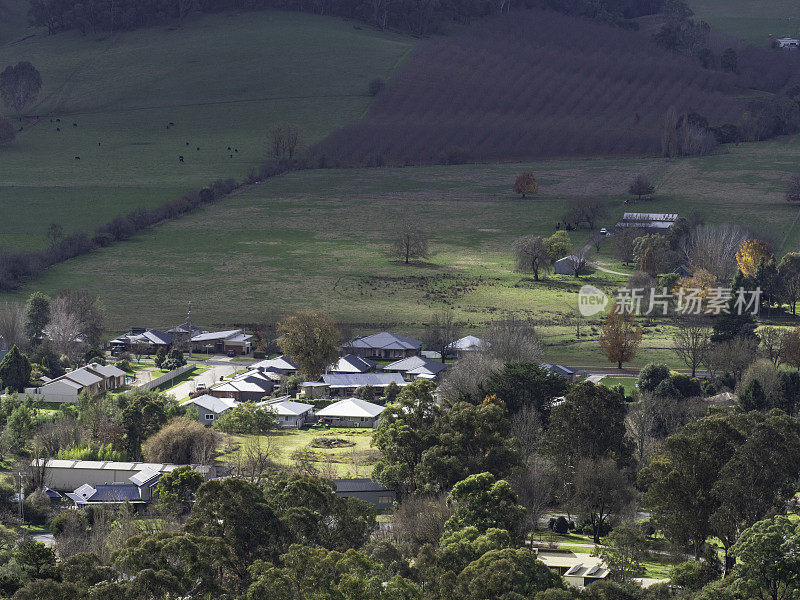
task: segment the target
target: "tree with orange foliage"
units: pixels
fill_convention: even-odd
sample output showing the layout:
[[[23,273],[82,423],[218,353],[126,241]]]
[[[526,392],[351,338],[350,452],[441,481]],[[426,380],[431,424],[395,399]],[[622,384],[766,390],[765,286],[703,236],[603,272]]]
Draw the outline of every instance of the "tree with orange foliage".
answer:
[[[642,329],[637,325],[633,313],[621,312],[619,306],[615,306],[605,319],[599,341],[601,349],[610,362],[616,362],[620,370],[624,362],[631,361],[635,356],[642,337]]]
[[[736,261],[739,269],[745,277],[750,277],[754,276],[761,260],[767,260],[772,254],[770,245],[764,241],[756,239],[748,239],[741,244],[736,254]]]
[[[538,183],[533,173],[529,171],[525,171],[517,177],[514,186],[515,193],[520,194],[524,198],[528,195],[535,195],[538,191]]]

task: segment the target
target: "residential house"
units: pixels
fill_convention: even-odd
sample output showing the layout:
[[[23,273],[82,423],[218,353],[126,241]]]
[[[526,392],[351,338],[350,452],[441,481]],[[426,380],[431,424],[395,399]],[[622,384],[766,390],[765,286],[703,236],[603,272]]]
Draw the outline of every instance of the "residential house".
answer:
[[[350,374],[371,372],[375,370],[377,364],[373,361],[363,358],[353,354],[349,354],[342,357],[335,363],[329,366],[327,370],[330,373]]]
[[[312,421],[313,415],[313,405],[290,400],[289,395],[284,397],[266,400],[258,405],[272,411],[276,414],[277,422],[281,427],[290,428],[299,428]]]
[[[152,490],[157,485],[162,473],[147,467],[127,478],[127,482],[116,482],[92,485],[87,483],[80,486],[72,492],[64,494],[78,506],[85,506],[91,504],[120,504],[126,502],[135,505],[147,504],[152,499]]]
[[[101,365],[97,363],[92,363],[84,367],[70,371],[59,377],[49,380],[43,385],[39,387],[26,388],[24,394],[29,395],[38,400],[49,402],[75,402],[80,394],[85,393],[92,395],[121,387],[125,384],[125,372],[112,365]]]
[[[193,352],[203,352],[209,354],[227,354],[232,351],[235,355],[245,355],[250,353],[251,349],[251,341],[252,335],[246,334],[240,329],[223,331],[196,333],[191,339],[191,347]]]
[[[173,342],[171,333],[166,332],[154,329],[133,329],[128,333],[114,339],[109,342],[112,355],[115,355],[120,352],[130,352],[146,354],[148,355],[155,354],[162,348],[166,351],[170,350]]]
[[[559,574],[571,586],[581,589],[596,581],[602,580],[609,577],[610,571],[600,558],[587,553],[575,553],[567,551],[547,550],[538,549],[536,557],[554,572]]]
[[[278,373],[282,375],[292,375],[298,372],[299,366],[294,363],[285,355],[282,355],[276,358],[263,360],[254,364],[249,367],[250,370],[256,369]]]
[[[363,387],[370,387],[375,388],[377,392],[382,393],[388,385],[393,382],[399,386],[403,386],[407,384],[400,373],[374,373],[340,374],[323,374],[320,380],[313,382],[304,382],[301,387],[304,395],[315,398],[334,397],[346,397],[354,394],[357,389]]]
[[[379,424],[380,414],[384,411],[385,407],[357,398],[347,398],[322,409],[315,411],[315,416],[319,418],[320,424],[342,427],[367,427],[374,428]]]
[[[800,46],[800,40],[793,38],[784,37],[786,38],[778,38],[775,42],[778,48],[792,50],[797,50]]]
[[[562,365],[546,363],[542,363],[540,367],[571,382],[575,381],[578,377],[576,373],[572,370]]]
[[[204,424],[213,424],[225,411],[238,405],[237,401],[233,399],[224,397],[217,397],[209,394],[205,394],[182,403],[182,405],[192,404],[197,408],[199,421]]]
[[[376,360],[399,359],[419,354],[422,346],[421,341],[388,332],[383,332],[357,338],[343,345],[341,350],[345,354],[354,354],[363,358]]]
[[[184,465],[137,462],[91,461],[59,459],[50,458],[31,460],[31,467],[44,470],[44,484],[53,490],[64,491],[73,491],[80,486],[87,483],[93,486],[117,482],[126,482],[131,477],[146,469],[163,474]],[[196,465],[190,465],[207,478],[213,478],[217,476],[218,468],[214,466]]]
[[[276,384],[268,375],[257,370],[250,370],[229,380],[213,386],[208,390],[208,394],[218,398],[227,398],[242,402],[251,401],[256,402],[261,400],[271,393]]]
[[[483,340],[473,335],[468,335],[453,342],[447,346],[448,352],[455,355],[456,357],[461,358],[468,353],[478,351],[483,349],[485,344]]]
[[[336,495],[342,497],[352,497],[372,504],[381,510],[387,510],[392,508],[396,498],[395,491],[367,478],[357,478],[353,479],[332,479],[336,487]]]
[[[419,356],[412,356],[389,364],[382,367],[383,372],[398,373],[402,375],[406,381],[411,381],[418,378],[434,380],[438,378],[440,373],[447,368],[447,365],[439,361],[435,361]]]

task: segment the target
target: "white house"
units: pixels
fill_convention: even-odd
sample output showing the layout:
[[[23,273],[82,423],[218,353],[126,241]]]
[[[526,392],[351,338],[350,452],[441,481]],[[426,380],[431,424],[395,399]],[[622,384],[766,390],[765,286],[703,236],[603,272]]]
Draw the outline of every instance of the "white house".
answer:
[[[576,270],[579,274],[586,262],[584,258],[574,255],[569,255],[554,262],[554,274],[571,275],[576,275]]]
[[[291,427],[300,428],[312,419],[313,415],[313,405],[290,400],[288,396],[269,400],[258,403],[258,405],[272,411],[276,414],[277,419],[279,426],[288,428]]]
[[[380,415],[386,408],[357,398],[349,398],[337,402],[325,408],[316,411],[315,415],[319,418],[321,424],[343,427],[376,427],[380,421]]]
[[[229,398],[220,398],[207,394],[182,402],[182,405],[193,404],[197,409],[200,422],[206,424],[212,424],[226,411],[240,404],[236,400]]]

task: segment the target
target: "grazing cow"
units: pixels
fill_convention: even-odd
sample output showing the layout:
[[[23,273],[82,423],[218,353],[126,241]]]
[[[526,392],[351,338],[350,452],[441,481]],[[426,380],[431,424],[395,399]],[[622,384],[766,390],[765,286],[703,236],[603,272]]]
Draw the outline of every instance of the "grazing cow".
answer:
[[[57,117],[56,122],[60,123],[60,118],[58,118]]]
[[[190,144],[187,140],[186,145],[187,146],[191,145]]]
[[[228,151],[231,151],[231,147],[229,145],[227,148]]]
[[[59,126],[58,128],[57,126],[56,131],[60,132],[61,131]]]
[[[200,147],[197,147],[196,150],[199,151],[200,151]]]
[[[75,156],[74,159],[75,160],[81,160],[79,156]]]
[[[235,149],[235,152],[238,153],[238,149]]]
[[[101,146],[101,142],[98,142],[98,146]]]
[[[73,122],[73,127],[77,127],[79,125],[75,122]]]
[[[233,158],[233,154],[231,154],[230,153],[229,158]]]
[[[179,162],[183,163],[184,162],[184,158],[181,154],[181,156],[179,156]]]

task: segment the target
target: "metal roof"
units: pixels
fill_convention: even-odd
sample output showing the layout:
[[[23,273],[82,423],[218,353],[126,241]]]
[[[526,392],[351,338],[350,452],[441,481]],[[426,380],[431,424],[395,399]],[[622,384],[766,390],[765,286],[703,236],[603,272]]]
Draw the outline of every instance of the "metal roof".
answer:
[[[373,361],[351,354],[349,354],[342,357],[334,364],[329,366],[329,371],[333,373],[364,373],[372,371],[375,367],[377,363]]]
[[[198,397],[190,400],[190,402],[214,413],[219,414],[229,409],[234,407],[238,404],[235,400],[227,398],[218,398],[205,393],[204,395]]]
[[[412,350],[418,350],[422,345],[422,341],[388,332],[381,332],[374,334],[357,338],[345,344],[344,347],[349,348],[395,349]]]
[[[252,369],[260,369],[278,371],[296,371],[299,367],[292,362],[289,358],[284,355],[275,358],[263,360],[257,363],[252,364],[249,368]]]
[[[349,398],[337,402],[325,408],[315,411],[316,416],[341,417],[349,418],[354,417],[376,417],[384,411],[385,407],[356,398]]]
[[[341,479],[332,479],[336,486],[337,493],[360,492],[392,492],[395,491],[382,485],[369,478],[343,478]]]
[[[198,342],[216,340],[225,340],[234,336],[242,333],[242,329],[236,329],[234,330],[230,330],[214,332],[206,332],[196,335],[191,338],[191,342]]]
[[[424,357],[418,356],[412,356],[394,362],[382,367],[382,370],[390,372],[404,372],[412,374],[428,374],[435,375],[448,367],[444,363],[437,361],[433,361]]]
[[[330,387],[339,388],[359,387],[363,386],[380,387],[388,386],[391,382],[395,382],[397,385],[402,386],[406,384],[402,376],[398,373],[360,373],[358,374],[326,374],[322,375],[322,382]]]

